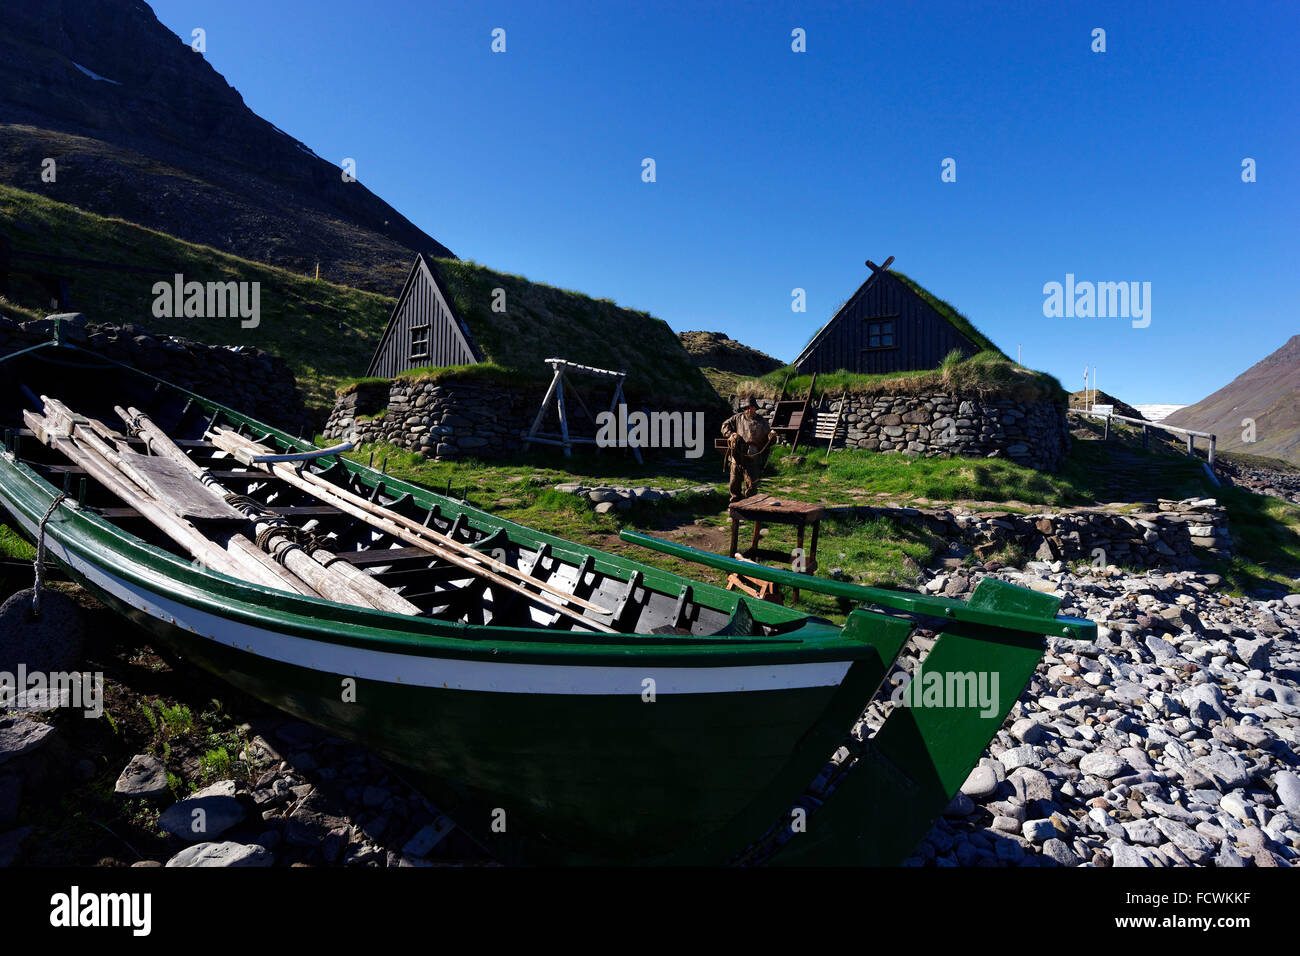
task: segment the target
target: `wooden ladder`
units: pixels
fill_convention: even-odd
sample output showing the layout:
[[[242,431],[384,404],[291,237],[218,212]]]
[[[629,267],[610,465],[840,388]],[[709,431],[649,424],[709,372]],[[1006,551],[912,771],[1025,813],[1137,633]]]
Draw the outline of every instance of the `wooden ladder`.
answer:
[[[837,411],[817,412],[814,437],[819,440],[827,440],[827,454],[828,456],[839,433],[845,407],[847,403],[847,387],[841,397]]]
[[[776,403],[773,413],[772,431],[782,437],[788,438],[792,446],[792,452],[797,451],[799,438],[809,411],[818,373],[814,371],[807,395],[803,399],[784,400],[785,385],[783,385],[781,397]]]

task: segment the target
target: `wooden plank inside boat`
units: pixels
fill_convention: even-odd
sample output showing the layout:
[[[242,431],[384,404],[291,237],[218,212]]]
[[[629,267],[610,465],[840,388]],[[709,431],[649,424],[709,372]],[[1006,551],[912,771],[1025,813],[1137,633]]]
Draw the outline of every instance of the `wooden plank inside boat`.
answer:
[[[180,515],[195,520],[247,522],[248,518],[214,493],[197,478],[177,463],[163,457],[144,455],[125,451],[119,453],[121,460],[158,500],[167,502]]]

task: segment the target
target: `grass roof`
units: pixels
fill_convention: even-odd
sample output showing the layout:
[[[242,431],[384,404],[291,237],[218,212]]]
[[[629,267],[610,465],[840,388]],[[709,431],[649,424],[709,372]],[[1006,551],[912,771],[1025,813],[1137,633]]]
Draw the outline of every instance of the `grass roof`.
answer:
[[[908,276],[896,270],[891,270],[891,274],[899,280],[939,313],[975,344],[978,352],[994,352],[1008,359],[1005,354],[970,321],[966,316],[945,300],[938,298]]]
[[[909,370],[880,374],[868,374],[839,371],[817,374],[817,396],[837,396],[845,390],[854,395],[906,395],[939,393],[988,399],[1009,398],[1026,401],[1047,400],[1064,404],[1068,395],[1054,376],[1018,365],[996,351],[985,351],[963,360],[955,349],[937,369]],[[743,380],[736,385],[736,392],[742,396],[776,398],[785,382],[787,396],[801,396],[807,394],[812,375],[797,375],[794,366],[788,366],[761,377]]]
[[[468,326],[487,364],[545,382],[553,374],[543,360],[553,357],[602,368],[628,372],[624,388],[629,397],[651,397],[689,404],[714,404],[720,399],[666,322],[643,311],[622,308],[612,301],[546,285],[464,260],[435,259],[434,264],[459,315]],[[496,288],[505,291],[505,311],[492,310]]]

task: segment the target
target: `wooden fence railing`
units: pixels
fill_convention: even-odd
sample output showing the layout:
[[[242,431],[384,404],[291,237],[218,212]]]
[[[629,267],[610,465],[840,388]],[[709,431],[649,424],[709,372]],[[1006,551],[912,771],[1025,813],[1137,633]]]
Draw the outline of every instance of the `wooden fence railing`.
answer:
[[[1104,439],[1110,439],[1110,420],[1120,421],[1142,426],[1143,449],[1149,448],[1150,438],[1150,429],[1157,429],[1185,436],[1187,455],[1195,456],[1195,438],[1203,438],[1208,440],[1208,464],[1212,469],[1215,463],[1216,445],[1217,440],[1215,435],[1211,433],[1180,428],[1160,423],[1081,408],[1069,408],[1069,412],[1103,419],[1105,423]]]

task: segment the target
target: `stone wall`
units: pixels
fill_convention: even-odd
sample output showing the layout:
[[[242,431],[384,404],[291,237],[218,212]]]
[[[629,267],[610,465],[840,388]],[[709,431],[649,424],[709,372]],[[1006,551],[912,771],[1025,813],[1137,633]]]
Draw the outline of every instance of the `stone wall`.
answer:
[[[1226,511],[1215,499],[1187,499],[1180,501],[1160,500],[1155,511],[1128,513],[1096,509],[1026,515],[1010,513],[978,513],[968,509],[928,509],[864,506],[826,508],[828,517],[888,517],[924,526],[927,530],[972,549],[977,557],[986,558],[1011,543],[1036,561],[1075,563],[1081,561],[1141,568],[1164,567],[1185,568],[1197,566],[1201,559],[1230,558],[1232,548]]]
[[[1006,512],[978,512],[961,506],[946,509],[880,505],[825,506],[827,519],[868,519],[883,517],[919,527],[950,542],[950,556],[986,559],[1012,545],[1033,561],[1072,563],[1086,562],[1140,568],[1194,568],[1205,559],[1230,559],[1232,547],[1226,510],[1213,499],[1186,499],[1178,501],[1160,499],[1153,510],[1129,513],[1100,508],[1024,515]],[[628,488],[572,482],[555,485],[555,490],[587,498],[599,511],[626,510],[636,502],[652,502],[685,495],[708,495],[716,492],[712,485],[669,490],[646,487]]]
[[[524,441],[546,393],[546,386],[508,386],[450,379],[435,383],[423,383],[399,378],[390,382],[366,383],[339,397],[325,427],[325,436],[331,440],[390,443],[442,461],[468,457],[490,459],[521,453],[531,448]],[[705,452],[713,455],[712,442],[720,427],[725,406],[706,410],[704,443]],[[552,408],[543,423],[544,432],[558,432],[556,413]],[[533,450],[555,446],[535,445]]]
[[[502,386],[451,381],[420,383],[397,380],[380,384],[368,383],[337,399],[324,433],[331,440],[354,440],[358,442],[386,442],[443,460],[465,457],[490,458],[521,452],[526,448],[522,440],[531,425],[545,393],[543,388],[508,389]]]
[[[296,434],[309,428],[309,419],[292,371],[280,357],[249,346],[232,347],[208,345],[183,338],[154,335],[134,325],[91,324],[78,313],[62,320],[61,336],[62,340],[148,373],[262,421]],[[22,323],[0,316],[0,355],[52,340],[53,320],[47,319]]]
[[[1041,470],[1056,471],[1061,467],[1069,450],[1069,434],[1064,407],[1048,401],[1024,402],[1012,399],[977,399],[937,393],[916,395],[848,396],[840,434],[847,447],[934,457],[941,456],[1000,457]],[[764,416],[770,419],[776,401],[768,398],[755,398]],[[837,411],[840,398],[825,400],[826,410]]]

